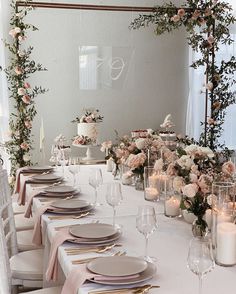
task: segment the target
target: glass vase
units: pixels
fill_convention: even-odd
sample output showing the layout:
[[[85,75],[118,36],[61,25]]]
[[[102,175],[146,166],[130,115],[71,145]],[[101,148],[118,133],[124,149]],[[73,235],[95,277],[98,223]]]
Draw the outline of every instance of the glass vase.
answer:
[[[153,167],[145,167],[144,170],[144,196],[145,200],[155,202],[160,200],[160,183],[158,173]]]
[[[112,175],[113,173],[114,180],[120,180],[121,176],[121,173],[120,168],[118,164],[115,164],[113,170]]]
[[[236,236],[235,213],[235,184],[231,182],[215,182],[212,186],[211,204],[212,206],[212,238],[215,257],[215,260],[218,265],[225,266],[232,266],[236,265]]]
[[[137,174],[135,180],[135,189],[139,191],[143,191],[144,189],[144,179],[143,174]]]

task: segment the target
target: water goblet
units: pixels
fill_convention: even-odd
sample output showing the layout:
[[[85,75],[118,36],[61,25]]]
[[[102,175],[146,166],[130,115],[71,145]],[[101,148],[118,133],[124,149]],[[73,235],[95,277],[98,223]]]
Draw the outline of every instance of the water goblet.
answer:
[[[80,168],[79,164],[80,162],[78,157],[70,157],[69,160],[69,168],[68,168],[70,173],[73,175],[73,187],[76,187],[77,185],[77,179],[76,175],[78,174]]]
[[[138,231],[144,235],[145,239],[145,252],[144,259],[147,261],[151,262],[155,262],[157,258],[148,256],[148,241],[150,236],[157,228],[157,224],[156,215],[154,207],[146,205],[138,208],[138,213],[136,217],[136,227]]]
[[[93,168],[95,169],[90,169],[89,180],[89,185],[90,185],[94,188],[95,192],[95,197],[94,206],[99,206],[103,204],[97,202],[97,197],[98,193],[97,192],[97,188],[103,183],[102,172],[100,168]]]
[[[190,242],[187,263],[188,268],[195,274],[198,276],[199,280],[199,292],[197,293],[201,294],[202,292],[202,284],[203,276],[205,275],[213,269],[215,265],[212,249],[212,243],[210,239],[206,237],[207,238],[201,238],[197,237],[199,238],[193,238]]]
[[[121,184],[117,182],[112,182],[107,184],[106,199],[107,203],[111,206],[112,206],[113,210],[113,226],[115,226],[116,208],[121,202],[123,199],[122,191],[121,188]]]

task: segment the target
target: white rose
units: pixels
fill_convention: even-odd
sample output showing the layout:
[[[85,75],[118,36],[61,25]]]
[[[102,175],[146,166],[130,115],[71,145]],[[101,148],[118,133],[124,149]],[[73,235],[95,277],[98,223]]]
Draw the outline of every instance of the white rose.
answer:
[[[188,146],[184,149],[187,154],[190,155],[191,155],[197,152],[198,148],[198,147],[199,146],[195,145],[192,144]]]
[[[191,167],[194,163],[190,156],[188,155],[184,155],[180,157],[177,161],[178,164],[183,168],[185,168],[189,170],[191,169]]]
[[[201,152],[206,156],[209,158],[213,158],[214,156],[214,154],[212,150],[208,147],[200,147]]]
[[[142,150],[143,149],[144,149],[146,143],[146,139],[140,138],[136,140],[135,143],[138,149]]]
[[[164,162],[163,164],[163,159],[161,158],[157,160],[156,161],[154,165],[154,169],[157,171],[161,171],[163,168]]]
[[[180,192],[182,191],[182,187],[184,186],[184,179],[181,177],[178,176],[174,178],[173,183],[173,187],[175,191]]]
[[[183,194],[188,197],[191,198],[193,198],[196,194],[198,190],[198,186],[195,184],[187,184],[189,185],[185,185],[182,190]]]
[[[23,159],[25,162],[30,161],[31,157],[29,154],[25,154],[24,156],[23,154]]]
[[[189,175],[191,183],[196,183],[198,180],[198,178],[196,174],[192,173],[189,174]]]
[[[18,95],[22,95],[22,96],[26,94],[26,90],[23,88],[18,88],[18,93],[17,91]]]

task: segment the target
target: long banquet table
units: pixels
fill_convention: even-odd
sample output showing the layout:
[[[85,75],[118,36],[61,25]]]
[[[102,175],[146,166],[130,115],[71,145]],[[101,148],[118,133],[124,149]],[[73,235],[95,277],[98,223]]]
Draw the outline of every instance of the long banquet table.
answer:
[[[150,236],[149,245],[149,255],[156,257],[157,275],[147,283],[155,285],[159,285],[161,289],[152,289],[148,293],[175,294],[190,294],[198,293],[198,278],[187,267],[187,257],[189,242],[192,238],[191,225],[185,222],[181,218],[175,219],[164,216],[163,211],[163,201],[156,203],[145,201],[143,191],[137,191],[131,186],[122,185],[122,189],[124,200],[117,209],[117,215],[116,222],[122,226],[123,231],[121,239],[117,242],[123,246],[112,249],[112,252],[121,251],[126,251],[127,255],[142,256],[144,252],[144,237],[137,231],[135,222],[138,206],[145,205],[151,205],[155,207],[157,215],[158,229]],[[91,215],[78,220],[74,219],[52,220],[49,219],[50,213],[47,212],[42,215],[42,228],[45,246],[45,251],[44,266],[46,271],[50,245],[52,239],[56,232],[55,228],[57,227],[75,224],[86,223],[97,220],[101,222],[112,223],[112,208],[106,203],[105,196],[106,190],[104,185],[99,188],[98,201],[104,204],[97,208],[94,215]],[[236,274],[236,267],[221,267],[216,265],[215,269],[206,275],[203,284],[203,293],[214,294],[234,294],[236,290],[235,280]],[[91,256],[108,256],[110,252],[104,253],[99,255],[94,253],[71,256],[66,255],[65,248],[77,246],[71,243],[67,242],[59,247],[58,254],[58,258],[61,269],[61,273],[59,279],[58,284],[62,284],[74,266],[71,262],[72,260]],[[89,201],[94,201],[94,191],[88,184],[89,169],[95,166],[81,166],[79,174],[79,182],[81,189],[81,194],[80,199],[85,199]],[[111,287],[88,282],[83,285],[78,291],[79,294],[84,294],[95,289],[110,289]],[[102,169],[104,184],[113,180],[113,176],[107,172],[105,165],[95,165]],[[36,196],[33,201],[33,210],[34,214],[42,205],[42,203]],[[35,185],[31,184],[27,184],[26,189],[26,197],[30,195]],[[66,170],[66,181],[71,182],[70,174]],[[55,285],[56,284],[44,281],[45,286]]]

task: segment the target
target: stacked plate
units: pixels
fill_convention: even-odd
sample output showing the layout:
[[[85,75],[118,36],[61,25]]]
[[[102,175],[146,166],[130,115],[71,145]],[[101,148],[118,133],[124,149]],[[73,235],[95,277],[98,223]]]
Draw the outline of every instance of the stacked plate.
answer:
[[[53,167],[49,166],[31,166],[23,170],[24,173],[38,173],[40,174],[46,172],[51,172],[53,171]]]
[[[94,207],[93,205],[86,201],[82,200],[72,199],[66,200],[62,199],[64,200],[58,200],[51,203],[50,206],[53,208],[48,210],[49,211],[58,214],[69,214],[67,215],[73,214],[80,215],[91,211]]]
[[[51,184],[62,180],[63,178],[60,176],[56,174],[52,173],[44,173],[46,174],[42,174],[36,175],[31,177],[30,181],[33,183],[46,183],[44,184],[48,183]]]
[[[101,223],[89,223],[85,224],[82,224],[71,227],[69,231],[71,235],[75,236],[77,238],[76,243],[85,244],[107,244],[115,241],[120,238],[121,234],[121,231],[119,227],[115,227],[109,224]]]
[[[147,262],[140,258],[128,256],[112,256],[106,257],[97,258],[93,260],[87,264],[87,269],[94,274],[99,275],[89,281],[95,282],[100,284],[113,285],[126,285],[138,283],[143,282],[151,278],[155,275],[156,271],[156,266],[152,263]]]
[[[44,188],[43,192],[43,196],[50,197],[63,198],[73,196],[78,196],[80,192],[78,190],[71,186],[65,185],[55,185],[50,187]]]

